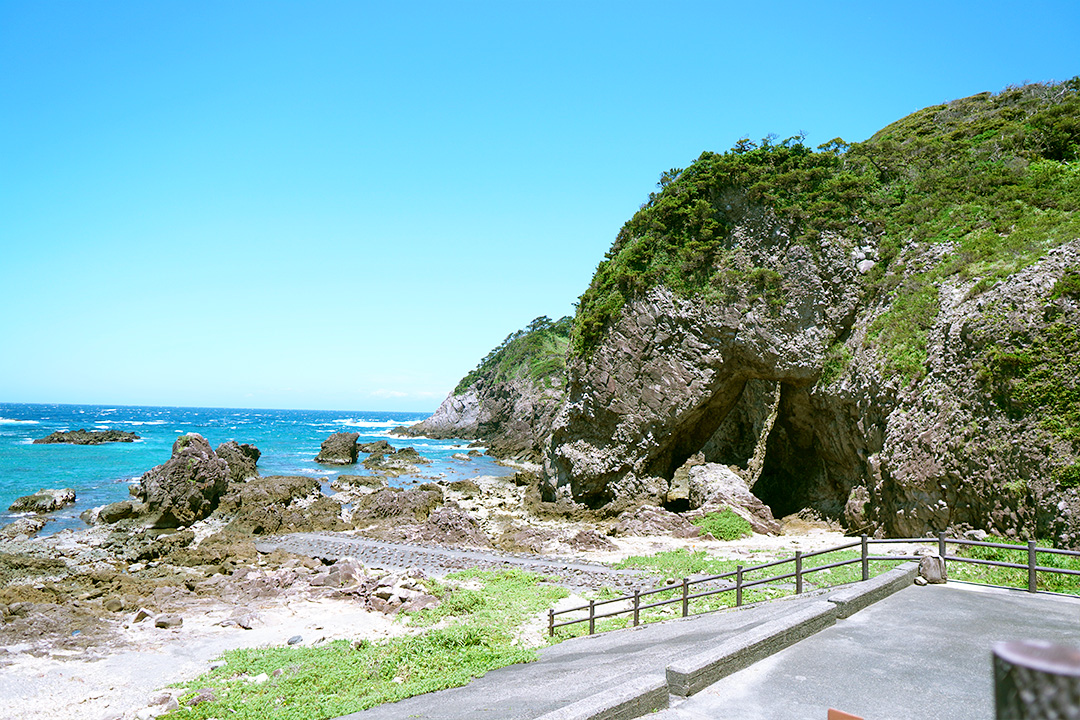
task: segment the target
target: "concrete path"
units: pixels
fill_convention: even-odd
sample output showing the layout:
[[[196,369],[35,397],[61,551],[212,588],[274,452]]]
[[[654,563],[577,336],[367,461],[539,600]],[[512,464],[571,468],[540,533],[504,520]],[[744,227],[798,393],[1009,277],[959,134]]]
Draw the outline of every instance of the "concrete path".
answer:
[[[540,651],[540,659],[533,663],[508,666],[490,672],[465,686],[422,695],[346,716],[350,720],[473,720],[483,718],[495,720],[522,720],[536,718],[586,699],[602,691],[626,685],[631,694],[647,691],[635,681],[643,680],[662,688],[663,706],[668,702],[664,672],[668,664],[705,646],[711,646],[757,628],[772,620],[796,612],[810,604],[822,605],[822,596],[802,596],[744,608],[658,623],[569,640]]]
[[[1080,646],[1080,600],[954,583],[943,586],[911,587],[912,570],[899,570],[827,595],[823,593],[571,640],[541,651],[538,662],[497,669],[466,686],[420,696],[346,716],[350,720],[460,720],[482,718],[497,720],[621,720],[647,715],[658,720],[751,720],[824,719],[830,706],[871,720],[910,719],[984,720],[994,716],[990,648],[997,641],[1040,638]]]
[[[1080,645],[1080,599],[1059,597],[955,583],[937,586],[909,587],[772,656],[715,683],[674,707],[649,716],[657,720],[724,720],[825,719],[829,706],[871,720],[923,719],[982,720],[995,716],[990,647],[1000,640],[1042,639],[1064,644]]]

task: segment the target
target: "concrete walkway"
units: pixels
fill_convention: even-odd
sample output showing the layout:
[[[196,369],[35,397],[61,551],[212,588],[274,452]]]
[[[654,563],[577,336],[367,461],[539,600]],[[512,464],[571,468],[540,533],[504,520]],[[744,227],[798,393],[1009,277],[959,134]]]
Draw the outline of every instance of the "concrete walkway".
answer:
[[[674,707],[649,716],[658,720],[763,720],[807,718],[825,719],[829,706],[871,720],[925,719],[984,720],[995,715],[990,647],[998,641],[1040,639],[1080,646],[1080,599],[954,583],[905,589],[772,656],[715,683]]]
[[[911,587],[914,570],[908,567],[830,594],[785,599],[743,609],[698,616],[567,641],[541,651],[538,662],[498,669],[462,687],[419,696],[346,716],[350,720],[461,720],[477,718],[504,720],[621,720],[645,715],[658,720],[765,720],[801,718],[824,720],[829,706],[872,720],[921,718],[984,719],[994,716],[990,648],[998,640],[1043,639],[1080,645],[1080,600],[959,584]]]

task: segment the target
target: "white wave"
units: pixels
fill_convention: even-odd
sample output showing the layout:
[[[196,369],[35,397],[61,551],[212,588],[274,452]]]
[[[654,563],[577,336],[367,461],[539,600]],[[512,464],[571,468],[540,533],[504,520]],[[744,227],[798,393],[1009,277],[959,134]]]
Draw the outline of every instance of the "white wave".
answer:
[[[136,421],[132,420],[118,420],[116,421],[109,421],[119,424],[126,424],[135,426],[150,425],[162,425],[167,424],[165,420]]]
[[[420,421],[401,421],[393,420],[379,421],[357,420],[350,419],[333,420],[332,424],[337,424],[352,427],[365,427],[380,428],[402,426],[412,425]]]
[[[327,470],[307,468],[301,468],[299,472],[312,475],[327,476],[336,475],[340,471],[332,470]]]
[[[33,420],[22,420],[0,417],[0,424],[30,424],[35,425],[40,424],[39,421]]]

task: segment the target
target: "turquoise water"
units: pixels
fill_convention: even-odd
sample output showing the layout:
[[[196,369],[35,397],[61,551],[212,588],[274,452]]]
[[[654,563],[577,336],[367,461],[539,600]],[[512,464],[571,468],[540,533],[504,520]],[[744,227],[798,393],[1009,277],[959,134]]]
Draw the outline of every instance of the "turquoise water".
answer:
[[[329,494],[328,482],[337,474],[366,474],[362,465],[339,467],[313,463],[322,441],[335,432],[358,432],[362,443],[386,438],[396,448],[409,445],[435,462],[422,467],[423,475],[460,479],[482,475],[503,475],[511,472],[485,456],[467,462],[453,459],[450,455],[466,451],[467,441],[390,437],[390,429],[424,419],[428,413],[315,411],[286,410],[21,404],[0,403],[0,526],[17,517],[6,510],[17,497],[45,488],[75,488],[77,504],[54,513],[42,534],[86,526],[77,516],[86,509],[126,498],[129,484],[170,457],[172,444],[180,433],[196,432],[206,437],[213,447],[229,440],[256,445],[262,454],[257,467],[261,475],[310,475],[325,478],[324,488]],[[141,435],[140,441],[87,446],[61,444],[35,445],[31,442],[58,430],[84,429],[119,429]],[[412,479],[404,476],[393,483],[403,485]]]

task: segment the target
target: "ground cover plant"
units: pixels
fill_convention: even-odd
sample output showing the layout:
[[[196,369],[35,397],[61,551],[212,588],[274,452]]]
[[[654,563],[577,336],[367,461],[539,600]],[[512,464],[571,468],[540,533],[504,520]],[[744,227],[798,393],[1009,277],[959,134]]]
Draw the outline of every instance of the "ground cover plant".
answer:
[[[181,699],[182,708],[167,715],[170,720],[215,718],[295,720],[314,720],[339,716],[426,692],[462,685],[494,668],[535,659],[535,650],[522,645],[515,636],[515,630],[568,593],[562,588],[544,583],[541,576],[514,570],[497,572],[469,570],[448,576],[448,584],[433,582],[429,590],[443,601],[436,607],[403,615],[401,621],[420,629],[420,633],[376,642],[340,640],[316,647],[279,647],[235,650],[224,654],[225,665],[184,685],[188,692]],[[186,708],[184,704],[203,689],[208,689],[215,699]]]
[[[712,534],[715,538],[728,541],[744,538],[752,535],[752,528],[749,522],[737,514],[730,508],[725,508],[719,512],[711,512],[697,518],[692,519],[691,523],[701,528],[703,532]]]

